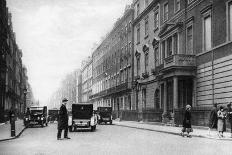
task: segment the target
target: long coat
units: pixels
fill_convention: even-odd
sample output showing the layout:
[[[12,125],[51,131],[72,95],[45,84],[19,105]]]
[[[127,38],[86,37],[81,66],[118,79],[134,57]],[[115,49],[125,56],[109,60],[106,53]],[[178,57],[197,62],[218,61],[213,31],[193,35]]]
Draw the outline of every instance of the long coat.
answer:
[[[213,128],[217,129],[217,123],[218,119],[217,115],[217,111],[218,110],[215,109],[211,110],[210,115],[209,124],[209,128]]]
[[[186,128],[191,128],[191,115],[190,111],[187,111],[186,109],[184,116],[183,123],[183,127]]]
[[[60,108],[58,122],[58,129],[66,129],[68,126],[68,115],[67,111],[66,106],[62,104],[62,106]]]
[[[219,110],[217,114],[218,116],[218,130],[219,132],[223,132],[226,131],[226,125],[225,121],[226,117],[226,113]]]
[[[232,115],[231,111],[232,113],[232,108],[228,108],[228,109],[227,113],[228,112],[227,116],[229,120],[230,123],[232,123]]]

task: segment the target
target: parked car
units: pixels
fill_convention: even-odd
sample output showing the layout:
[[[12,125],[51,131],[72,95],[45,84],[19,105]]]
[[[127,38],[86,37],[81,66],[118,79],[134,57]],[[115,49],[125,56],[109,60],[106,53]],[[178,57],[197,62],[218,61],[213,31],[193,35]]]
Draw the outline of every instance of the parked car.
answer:
[[[29,109],[29,113],[27,113],[24,117],[24,124],[25,126],[40,125],[43,127],[48,125],[47,120],[47,106],[43,106],[45,107],[30,107]]]
[[[53,122],[58,120],[58,118],[59,110],[57,109],[49,109],[48,112],[48,122]]]
[[[109,121],[110,124],[112,124],[112,107],[99,107],[97,108],[98,114],[98,118],[99,116],[98,120],[98,124],[100,124],[104,122],[106,125]]]
[[[95,131],[96,129],[97,122],[97,118],[93,111],[93,104],[85,103],[81,103],[83,104],[72,104],[72,115],[71,120],[72,118],[72,123],[70,127],[69,128],[70,131],[74,131],[78,128],[90,128],[91,131]]]

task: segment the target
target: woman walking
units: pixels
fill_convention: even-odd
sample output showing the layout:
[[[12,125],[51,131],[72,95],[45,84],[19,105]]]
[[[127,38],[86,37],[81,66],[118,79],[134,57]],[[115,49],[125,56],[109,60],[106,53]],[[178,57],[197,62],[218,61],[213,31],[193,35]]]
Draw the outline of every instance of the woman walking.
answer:
[[[209,124],[209,128],[208,132],[209,136],[212,129],[216,129],[217,132],[217,123],[218,119],[217,114],[218,110],[217,109],[217,104],[215,104],[214,103],[213,108],[210,113]]]
[[[218,121],[218,126],[217,124],[218,128],[218,133],[219,131],[218,135],[220,139],[221,138],[223,137],[223,132],[226,131],[226,125],[225,121],[226,117],[226,112],[225,114],[223,106],[220,106],[218,113],[217,111]]]
[[[191,125],[191,111],[190,113],[191,109],[191,106],[190,105],[186,105],[186,108],[183,121],[183,126],[182,130],[181,135],[182,136],[184,137],[184,133],[187,132],[187,137],[191,138],[191,135],[188,134],[193,131]]]

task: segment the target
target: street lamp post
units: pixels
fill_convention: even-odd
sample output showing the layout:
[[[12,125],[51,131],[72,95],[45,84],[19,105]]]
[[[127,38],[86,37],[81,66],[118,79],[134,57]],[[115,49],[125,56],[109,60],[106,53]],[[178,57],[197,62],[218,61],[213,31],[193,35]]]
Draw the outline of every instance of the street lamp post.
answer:
[[[24,111],[23,111],[25,115],[26,103],[26,98],[27,92],[27,88],[25,87],[23,91],[24,95],[24,104],[23,108],[24,106]]]

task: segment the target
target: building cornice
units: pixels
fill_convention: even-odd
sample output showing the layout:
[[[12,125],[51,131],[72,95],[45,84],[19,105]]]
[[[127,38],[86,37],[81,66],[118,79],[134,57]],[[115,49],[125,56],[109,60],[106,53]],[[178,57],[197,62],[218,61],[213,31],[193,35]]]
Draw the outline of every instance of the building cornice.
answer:
[[[153,0],[149,5],[143,12],[139,14],[140,15],[136,17],[138,18],[135,18],[133,22],[133,26],[134,26],[143,18],[154,8],[154,6],[158,4],[159,0]]]

